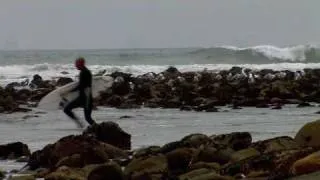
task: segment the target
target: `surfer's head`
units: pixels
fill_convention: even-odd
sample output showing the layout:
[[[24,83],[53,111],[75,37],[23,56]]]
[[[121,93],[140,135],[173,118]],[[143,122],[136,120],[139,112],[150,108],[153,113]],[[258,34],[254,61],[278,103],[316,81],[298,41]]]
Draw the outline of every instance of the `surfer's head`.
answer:
[[[76,59],[75,64],[76,68],[79,70],[85,67],[85,59],[82,57],[80,57]]]

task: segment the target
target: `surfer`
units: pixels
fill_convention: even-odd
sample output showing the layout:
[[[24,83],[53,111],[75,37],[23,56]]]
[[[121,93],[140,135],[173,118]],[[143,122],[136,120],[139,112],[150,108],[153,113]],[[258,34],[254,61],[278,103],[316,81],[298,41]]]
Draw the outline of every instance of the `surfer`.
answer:
[[[83,128],[84,126],[74,114],[72,111],[72,109],[80,107],[84,107],[84,113],[86,121],[91,125],[95,123],[91,116],[93,106],[92,101],[92,94],[91,90],[92,86],[92,76],[91,72],[85,65],[85,59],[82,57],[80,57],[76,59],[75,63],[75,67],[79,70],[80,70],[79,78],[79,82],[78,86],[77,86],[70,91],[71,92],[79,91],[79,96],[74,100],[66,104],[65,108],[64,109],[64,113],[68,115],[71,118],[77,123],[79,127]]]

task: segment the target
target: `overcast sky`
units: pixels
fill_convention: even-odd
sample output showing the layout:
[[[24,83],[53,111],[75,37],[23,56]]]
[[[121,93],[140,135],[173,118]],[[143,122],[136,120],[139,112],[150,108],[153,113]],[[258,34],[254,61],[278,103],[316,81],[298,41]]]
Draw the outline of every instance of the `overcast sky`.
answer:
[[[320,43],[320,0],[314,0],[1,0],[0,11],[0,48],[43,49],[61,49],[124,48],[146,48],[169,47],[206,47],[224,45],[243,46],[250,46],[266,44],[281,46],[312,43]]]

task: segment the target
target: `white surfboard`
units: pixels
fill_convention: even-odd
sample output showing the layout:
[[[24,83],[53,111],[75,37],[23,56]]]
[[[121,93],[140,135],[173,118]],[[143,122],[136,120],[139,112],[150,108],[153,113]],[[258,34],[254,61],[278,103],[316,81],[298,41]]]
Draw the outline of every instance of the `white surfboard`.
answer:
[[[72,92],[68,92],[72,89],[78,85],[78,82],[72,82],[56,89],[48,94],[39,101],[37,109],[38,108],[44,110],[57,110],[62,108],[63,107],[61,105],[65,102],[69,102],[73,100],[77,97],[78,97],[79,93],[78,91]],[[94,76],[92,79],[92,95],[95,99],[98,95],[99,97],[100,92],[105,90],[111,87],[113,83],[113,78],[109,76]],[[63,93],[68,93],[63,96],[61,96],[61,94],[65,94]]]

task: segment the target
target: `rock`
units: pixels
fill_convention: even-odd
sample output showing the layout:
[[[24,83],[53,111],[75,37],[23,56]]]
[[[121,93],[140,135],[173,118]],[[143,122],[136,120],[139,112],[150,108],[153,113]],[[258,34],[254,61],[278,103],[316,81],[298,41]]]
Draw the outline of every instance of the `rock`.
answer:
[[[57,86],[63,86],[72,82],[73,82],[73,79],[68,77],[61,77],[57,80],[56,85]]]
[[[38,102],[45,96],[50,93],[53,89],[54,88],[40,88],[42,89],[37,89],[32,91],[32,94],[30,98],[29,96],[29,100],[31,101],[35,101]]]
[[[213,112],[218,112],[218,108],[214,107],[216,106],[216,101],[210,101],[206,102],[204,104],[200,104],[199,106],[195,108],[196,111],[200,111]]]
[[[312,173],[299,176],[290,178],[287,180],[315,180],[320,179],[320,171]]]
[[[192,111],[193,109],[193,107],[191,106],[187,106],[183,105],[182,107],[181,105],[179,109],[182,111]]]
[[[17,175],[19,176],[14,176],[8,179],[13,180],[36,180],[36,178],[32,175]]]
[[[145,174],[166,174],[168,170],[168,165],[167,158],[163,155],[158,155],[156,156],[152,156],[145,158],[141,158],[133,159],[125,168],[124,172],[127,178],[128,177],[130,180],[130,177],[137,177],[141,176]]]
[[[168,167],[171,173],[176,174],[180,174],[186,171],[189,166],[189,165],[194,157],[195,153],[195,149],[187,148],[179,148],[181,149],[177,149],[166,154],[167,159],[168,163]]]
[[[125,80],[125,78],[121,76],[119,76],[115,78],[113,84],[111,88],[113,93],[116,95],[118,95],[122,96],[127,94],[131,92],[131,89],[130,84],[128,80]]]
[[[231,156],[234,152],[234,150],[230,148],[224,148],[218,149],[211,147],[205,147],[201,149],[200,149],[195,160],[193,161],[198,162],[213,162],[221,164],[224,164],[230,161],[231,157]]]
[[[230,147],[235,150],[237,151],[238,150],[244,149],[250,146],[252,142],[252,138],[250,133],[246,132],[235,132],[228,134],[224,134],[211,137],[214,143],[214,144],[219,145]]]
[[[161,148],[160,146],[151,146],[149,147],[138,149],[135,151],[134,152],[133,156],[135,157],[133,158],[138,158],[147,156],[152,155],[156,155],[158,152],[159,154],[159,152]]]
[[[275,105],[270,109],[277,110],[282,109],[282,106],[279,104]]]
[[[120,166],[118,164],[114,163],[108,163],[110,164],[106,164],[98,166],[92,170],[89,174],[87,178],[87,180],[125,180],[125,178]]]
[[[46,146],[41,150],[35,151],[31,156],[29,160],[28,165],[31,169],[36,169],[40,167],[47,168],[51,168],[64,165],[71,165],[75,167],[82,167],[86,165],[92,164],[103,163],[111,159],[128,159],[128,154],[122,150],[118,148],[108,144],[102,142],[97,140],[93,137],[86,136],[82,135],[71,135],[62,138],[54,144],[50,144]]]
[[[180,73],[176,67],[170,66],[171,67],[167,67],[169,68],[164,71],[166,73],[175,74],[179,74]]]
[[[222,176],[218,174],[215,172],[211,172],[207,173],[199,174],[199,176],[196,176],[190,179],[191,180],[233,180],[235,179],[229,176]]]
[[[14,159],[18,158],[22,156],[30,156],[30,151],[27,145],[22,143],[23,142],[13,142],[15,143],[11,143],[4,145],[0,145],[0,158],[5,159]]]
[[[320,120],[318,120],[311,122],[307,123],[299,130],[294,139],[299,145],[303,146],[307,146],[316,147],[316,148],[320,147],[320,140],[319,142],[320,136]]]
[[[297,105],[298,108],[306,107],[310,107],[311,105],[311,104],[307,102],[303,102]]]
[[[291,137],[285,136],[281,136],[283,137],[278,137],[266,140],[256,142],[251,145],[260,152],[263,153],[268,153],[278,151],[288,150],[297,149],[301,148],[297,142],[295,141]]]
[[[314,149],[309,147],[310,148],[305,148],[294,150],[287,150],[279,152],[273,153],[273,154],[272,158],[271,156],[272,164],[269,168],[270,170],[270,174],[268,178],[271,180],[284,179],[285,179],[291,176],[291,169],[290,169],[294,163],[298,160],[307,156],[315,151]]]
[[[285,101],[283,99],[275,97],[274,97],[270,99],[270,103],[273,104],[281,104]]]
[[[122,97],[118,95],[113,95],[106,100],[106,103],[106,104],[111,106],[112,107],[119,107],[124,101],[123,97]],[[105,104],[105,103],[101,102],[99,103],[103,105]]]
[[[171,142],[166,144],[160,148],[159,152],[164,154],[172,151],[179,148],[183,147],[183,145],[181,141],[173,141],[175,142]]]
[[[207,135],[201,134],[191,134],[186,136],[181,139],[181,145],[184,147],[192,147],[197,148],[201,146],[202,145],[206,145],[212,143],[212,141]]]
[[[83,169],[75,168],[70,168],[66,166],[61,166],[63,167],[60,167],[55,171],[49,174],[44,177],[45,180],[65,180],[69,179],[76,180],[86,180],[87,174]]]
[[[194,178],[198,176],[200,176],[204,174],[207,174],[211,172],[217,173],[216,172],[209,169],[203,168],[202,168],[200,169],[193,170],[187,173],[183,174],[179,176],[179,180],[189,180]]]
[[[318,151],[305,157],[301,159],[300,159],[293,164],[291,168],[291,172],[294,176],[311,173],[316,171],[320,171],[320,151]]]
[[[1,170],[0,171],[0,179],[4,178],[5,176],[5,172]]]
[[[109,121],[107,122],[103,122],[99,124],[95,124],[91,126],[88,127],[83,133],[83,135],[92,135],[98,139],[100,141],[110,144],[119,148],[128,150],[131,149],[131,135],[121,129],[119,125],[113,122]]]
[[[262,171],[252,171],[248,174],[247,174],[246,178],[247,177],[246,179],[251,180],[266,180],[268,176],[270,173],[271,172],[260,170]]]
[[[195,163],[191,165],[190,165],[189,169],[191,170],[200,169],[204,168],[207,169],[215,170],[217,172],[219,171],[221,167],[220,164],[213,162],[198,162],[196,163]]]
[[[237,162],[245,159],[250,158],[257,156],[261,155],[260,154],[260,152],[253,148],[246,148],[248,149],[243,149],[236,152],[231,155],[231,161],[233,162]]]
[[[27,101],[28,101],[29,97],[33,94],[32,93],[29,89],[20,89],[19,91],[18,89],[16,96],[15,95],[15,100],[24,101],[22,102]]]
[[[133,116],[125,115],[123,116],[122,116],[118,119],[128,119],[133,118]]]

